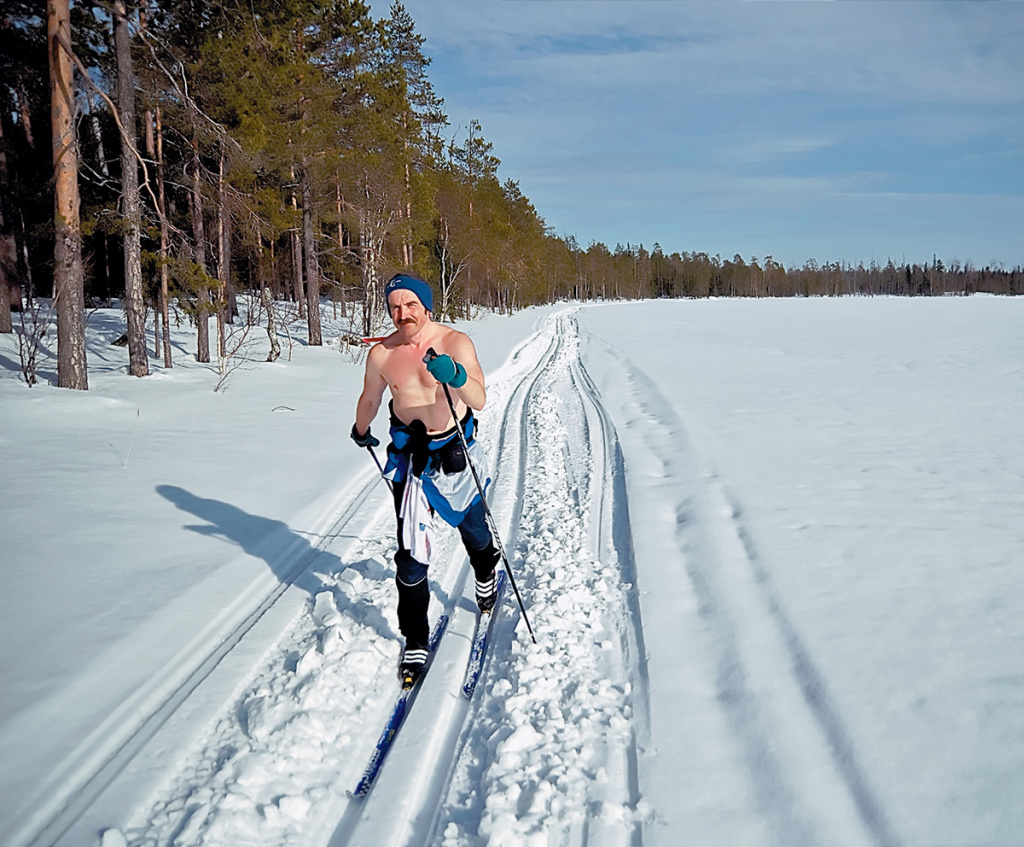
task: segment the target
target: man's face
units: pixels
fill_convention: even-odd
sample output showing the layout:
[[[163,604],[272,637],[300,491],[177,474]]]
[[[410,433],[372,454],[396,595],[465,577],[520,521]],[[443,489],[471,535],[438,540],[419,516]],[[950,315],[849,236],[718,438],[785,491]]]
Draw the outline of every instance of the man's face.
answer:
[[[421,329],[427,322],[429,314],[417,296],[409,290],[399,289],[392,292],[388,298],[388,304],[391,317],[397,329],[408,335],[413,335]]]

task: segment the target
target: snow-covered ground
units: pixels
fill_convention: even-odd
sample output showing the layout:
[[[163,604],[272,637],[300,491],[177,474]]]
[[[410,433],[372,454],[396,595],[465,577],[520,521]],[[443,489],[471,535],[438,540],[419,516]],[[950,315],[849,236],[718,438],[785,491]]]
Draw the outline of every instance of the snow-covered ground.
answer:
[[[283,359],[267,365],[265,332],[249,336],[250,358],[218,393],[215,367],[195,364],[189,328],[175,330],[175,367],[142,380],[126,377],[118,311],[90,313],[90,392],[21,384],[16,340],[0,336],[0,438],[4,459],[0,684],[0,844],[81,845],[395,845],[1017,843],[1024,828],[1024,581],[1024,300],[975,298],[670,301],[547,308],[469,322],[490,386],[480,428],[495,479],[491,503],[538,641],[533,644],[510,592],[497,618],[489,663],[472,701],[460,693],[475,617],[466,559],[448,531],[432,571],[433,615],[452,614],[433,666],[369,797],[350,798],[398,689],[391,503],[368,457],[347,439],[363,366],[337,339],[348,323],[327,313],[324,349],[300,345],[301,326],[282,331]]]

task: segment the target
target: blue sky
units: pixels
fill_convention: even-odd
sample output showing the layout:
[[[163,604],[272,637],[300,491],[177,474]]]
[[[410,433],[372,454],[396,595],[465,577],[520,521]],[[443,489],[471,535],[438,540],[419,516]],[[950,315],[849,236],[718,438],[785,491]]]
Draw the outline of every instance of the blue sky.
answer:
[[[433,60],[430,75],[456,133],[477,118],[502,163],[498,176],[516,180],[554,232],[588,242],[660,244],[665,251],[702,251],[725,258],[772,256],[787,266],[830,261],[969,261],[975,265],[1024,263],[1024,2],[758,2],[662,0],[404,0]],[[373,0],[374,15],[385,16],[391,0]]]

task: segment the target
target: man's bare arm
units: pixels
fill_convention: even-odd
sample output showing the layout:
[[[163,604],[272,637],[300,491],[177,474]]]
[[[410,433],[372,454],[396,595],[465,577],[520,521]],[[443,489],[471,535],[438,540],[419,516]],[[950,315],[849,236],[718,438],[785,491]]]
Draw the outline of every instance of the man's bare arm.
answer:
[[[466,405],[479,412],[485,406],[486,396],[485,379],[472,340],[463,333],[455,332],[452,336],[449,346],[451,350],[450,354],[454,360],[463,366],[467,375],[467,380],[462,386],[454,390]]]
[[[383,351],[376,346],[368,354],[363,390],[357,402],[355,424],[356,432],[362,435],[367,432],[379,409],[387,383],[380,370],[380,362]]]

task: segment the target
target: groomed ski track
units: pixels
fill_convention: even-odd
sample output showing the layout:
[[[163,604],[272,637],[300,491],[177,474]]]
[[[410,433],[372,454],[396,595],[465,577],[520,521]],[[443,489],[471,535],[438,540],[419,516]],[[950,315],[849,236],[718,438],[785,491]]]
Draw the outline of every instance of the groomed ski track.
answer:
[[[452,616],[422,688],[367,798],[351,797],[398,691],[392,509],[389,494],[372,467],[311,507],[291,530],[265,542],[262,558],[288,562],[289,579],[257,583],[208,631],[200,632],[168,675],[73,754],[49,805],[22,828],[21,844],[92,844],[120,801],[143,785],[148,795],[122,833],[131,847],[214,845],[581,845],[679,843],[665,805],[673,754],[686,747],[683,780],[705,767],[732,768],[748,789],[714,809],[754,808],[760,824],[716,830],[752,843],[897,843],[857,768],[856,758],[809,659],[774,598],[744,532],[741,512],[692,445],[666,450],[676,464],[658,465],[664,440],[687,441],[685,428],[624,354],[581,332],[575,308],[550,315],[489,379],[488,402],[478,435],[490,452],[491,505],[539,643],[532,644],[510,588],[497,615],[485,666],[472,700],[460,694],[476,618],[471,573],[455,532],[442,529],[431,574],[432,623],[442,611]],[[627,468],[666,479],[668,515],[636,515],[629,512]],[[696,654],[692,679],[659,681],[644,640],[652,636]],[[602,373],[635,387],[636,404],[609,411],[583,361],[601,359]],[[721,702],[719,722],[687,727],[684,701],[673,692],[685,684]],[[658,534],[673,533],[679,561],[643,567],[645,542],[659,550]],[[672,583],[692,609],[681,614],[666,604],[662,580]],[[658,741],[672,720],[682,721],[677,739],[659,750]],[[197,714],[208,715],[201,738],[188,736]],[[630,455],[618,438],[630,426]]]

